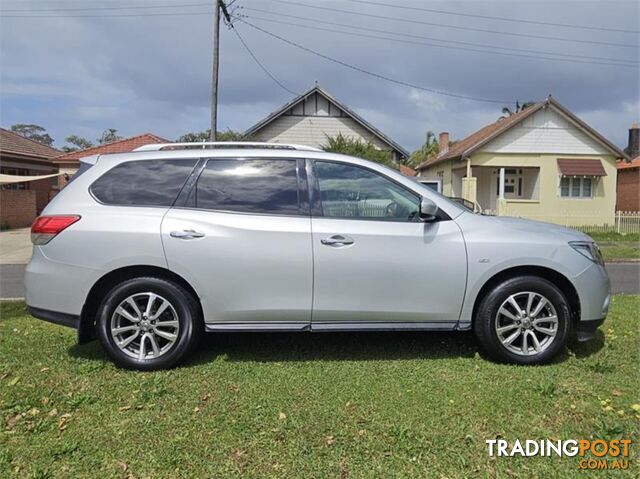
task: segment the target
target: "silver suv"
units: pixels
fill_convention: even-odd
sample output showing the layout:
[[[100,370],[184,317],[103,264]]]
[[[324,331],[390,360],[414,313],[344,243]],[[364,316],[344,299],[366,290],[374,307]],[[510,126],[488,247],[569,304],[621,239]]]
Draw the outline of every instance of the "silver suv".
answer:
[[[484,350],[497,360],[526,364],[547,362],[559,353],[571,337],[590,339],[609,312],[609,282],[598,248],[587,235],[558,226],[512,218],[476,215],[412,179],[374,162],[294,145],[213,143],[148,145],[131,153],[85,157],[71,183],[53,199],[32,227],[33,255],[25,276],[27,303],[32,316],[77,329],[81,344],[97,336],[110,357],[120,366],[146,370],[171,367],[191,352],[204,332],[275,331],[474,331]]]

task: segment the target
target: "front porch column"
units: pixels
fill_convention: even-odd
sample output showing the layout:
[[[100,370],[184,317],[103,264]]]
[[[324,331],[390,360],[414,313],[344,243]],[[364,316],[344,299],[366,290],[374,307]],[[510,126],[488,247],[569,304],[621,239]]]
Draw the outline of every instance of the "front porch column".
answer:
[[[499,193],[497,201],[497,210],[496,212],[498,216],[504,216],[508,215],[507,208],[507,202],[505,198],[505,167],[501,167],[499,173]]]
[[[472,176],[471,161],[468,157],[466,160],[466,176],[462,180],[462,197],[466,200],[471,202],[476,205],[477,201],[477,178]]]

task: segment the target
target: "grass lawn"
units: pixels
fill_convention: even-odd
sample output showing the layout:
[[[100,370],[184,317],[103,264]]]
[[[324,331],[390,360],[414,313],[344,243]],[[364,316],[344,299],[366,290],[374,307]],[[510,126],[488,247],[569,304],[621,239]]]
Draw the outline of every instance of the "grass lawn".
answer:
[[[640,234],[625,234],[625,235],[614,233],[588,233],[598,244],[601,249],[605,261],[626,260],[640,260]]]
[[[29,318],[22,303],[0,303],[0,406],[3,422],[0,444],[0,477],[216,477],[358,478],[425,477],[509,477],[538,478],[597,477],[637,477],[640,433],[640,397],[640,332],[638,322],[640,296],[615,296],[610,316],[596,339],[567,350],[555,364],[541,367],[519,367],[492,363],[481,357],[471,334],[414,333],[390,334],[234,334],[211,336],[190,362],[172,371],[141,373],[118,370],[107,360],[97,343],[75,346],[74,331]],[[630,470],[586,473],[577,469],[578,458],[489,458],[485,440],[498,437],[509,439],[571,439],[624,437],[633,440]]]

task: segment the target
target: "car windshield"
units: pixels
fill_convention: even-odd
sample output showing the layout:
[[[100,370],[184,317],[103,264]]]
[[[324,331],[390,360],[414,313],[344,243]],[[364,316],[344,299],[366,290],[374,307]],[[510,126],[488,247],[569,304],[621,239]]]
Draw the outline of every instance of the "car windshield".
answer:
[[[464,198],[449,197],[442,194],[435,189],[430,187],[418,180],[418,177],[406,177],[423,187],[428,189],[432,193],[436,195],[441,199],[458,208],[462,208],[466,211],[475,212],[473,204],[467,200],[462,199]]]

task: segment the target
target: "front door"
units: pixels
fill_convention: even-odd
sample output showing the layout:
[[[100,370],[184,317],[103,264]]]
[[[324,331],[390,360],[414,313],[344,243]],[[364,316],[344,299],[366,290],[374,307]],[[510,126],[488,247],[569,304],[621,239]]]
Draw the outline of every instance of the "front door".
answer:
[[[359,166],[327,161],[313,161],[313,191],[316,198],[312,200],[312,228],[314,259],[314,293],[312,323],[312,329],[331,329],[338,322],[354,323],[354,327],[365,327],[364,323],[403,323],[407,328],[421,322],[425,326],[447,329],[454,326],[460,314],[466,283],[466,250],[461,232],[455,221],[447,220],[429,223],[421,222],[418,216],[420,196],[379,173]]]
[[[199,294],[207,326],[223,329],[244,328],[253,324],[258,329],[303,329],[309,327],[312,295],[312,268],[311,229],[306,188],[300,188],[299,169],[304,175],[304,161],[293,159],[209,159],[183,206],[170,208],[162,223],[162,237],[169,268],[187,280]]]

